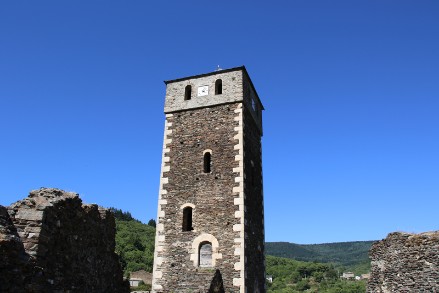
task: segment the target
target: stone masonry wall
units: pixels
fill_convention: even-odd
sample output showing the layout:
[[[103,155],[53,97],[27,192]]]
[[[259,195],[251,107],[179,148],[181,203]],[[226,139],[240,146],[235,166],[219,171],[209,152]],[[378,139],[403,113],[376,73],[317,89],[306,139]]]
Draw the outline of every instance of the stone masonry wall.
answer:
[[[6,207],[0,206],[0,292],[18,292],[22,291],[26,282],[29,282],[29,277],[33,276],[32,272],[33,264],[31,258],[25,253],[22,241],[18,235],[17,231],[10,218]]]
[[[21,242],[25,254],[28,258],[27,266],[32,266],[28,278],[23,283],[22,291],[25,287],[27,292],[129,292],[129,288],[123,280],[123,274],[115,251],[115,222],[112,213],[95,205],[83,205],[81,200],[77,194],[55,189],[43,188],[31,192],[26,199],[16,202],[8,208],[8,213]],[[2,287],[19,277],[17,273],[2,282]],[[12,254],[14,250],[8,250],[7,254]],[[18,292],[12,290],[3,292]]]
[[[371,260],[371,273],[367,288],[367,292],[371,293],[404,292],[439,292],[439,231],[418,234],[402,233],[391,233],[386,238],[381,241],[374,243],[369,252]]]
[[[265,292],[265,277],[264,244],[265,246],[264,227],[263,194],[262,169],[261,138],[261,134],[251,115],[251,108],[245,107],[244,110],[244,172],[246,177],[244,190],[245,198],[245,250],[245,257],[247,270],[245,279],[247,292]]]
[[[215,276],[217,268],[222,276],[225,292],[239,292],[239,288],[233,285],[233,278],[240,278],[240,271],[234,269],[234,264],[239,262],[239,255],[235,255],[235,245],[234,240],[237,234],[233,229],[234,225],[239,223],[239,219],[234,217],[238,207],[234,205],[233,187],[236,186],[234,169],[239,164],[234,160],[238,152],[234,149],[235,143],[235,128],[239,123],[234,119],[236,115],[235,110],[242,103],[235,103],[185,111],[167,115],[168,134],[166,138],[170,141],[166,146],[169,150],[167,154],[169,159],[163,176],[168,179],[164,182],[160,202],[159,220],[157,239],[159,247],[164,247],[156,251],[154,284],[157,292],[207,292]],[[196,256],[198,247],[193,247],[193,243],[202,238],[213,243],[213,250],[216,263],[214,268],[203,268],[198,266]],[[186,203],[193,206],[193,231],[182,231],[183,207]],[[210,150],[212,155],[211,173],[203,173],[203,154],[204,150]],[[212,236],[217,239],[216,243]]]
[[[241,84],[242,84],[243,75],[242,70],[237,70],[231,71],[227,70],[225,71],[215,72],[215,74],[206,76],[202,78],[196,76],[190,79],[187,79],[182,82],[175,82],[167,84],[165,106],[165,113],[214,106],[219,104],[234,103],[239,102],[243,100],[242,88]],[[223,87],[223,94],[219,95],[215,95],[215,81],[221,78]],[[183,100],[186,85],[192,85],[192,98],[189,100]],[[209,88],[208,94],[204,96],[197,96],[197,88],[200,86],[208,86]]]

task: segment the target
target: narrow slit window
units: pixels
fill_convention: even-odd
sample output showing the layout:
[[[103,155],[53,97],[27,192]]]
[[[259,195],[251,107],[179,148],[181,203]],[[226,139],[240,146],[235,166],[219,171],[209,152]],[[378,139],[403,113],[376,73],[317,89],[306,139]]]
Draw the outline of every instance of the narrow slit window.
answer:
[[[211,171],[211,154],[210,152],[206,152],[204,155],[204,173],[210,173]]]
[[[215,85],[215,95],[219,95],[222,94],[222,81],[223,80],[220,79],[216,80]]]
[[[204,242],[200,244],[199,253],[199,266],[202,267],[212,267],[212,244],[209,242]]]
[[[192,209],[191,207],[187,207],[183,209],[183,216],[182,231],[191,231],[193,230],[192,223]]]
[[[185,88],[185,96],[184,100],[191,100],[192,89],[191,85],[187,85]]]

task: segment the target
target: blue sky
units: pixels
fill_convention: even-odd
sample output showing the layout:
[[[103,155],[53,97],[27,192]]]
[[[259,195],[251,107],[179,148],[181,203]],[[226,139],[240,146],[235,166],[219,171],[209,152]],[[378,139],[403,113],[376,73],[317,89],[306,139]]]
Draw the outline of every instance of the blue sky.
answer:
[[[419,232],[438,229],[439,181],[439,1],[180,1],[17,1],[0,1],[0,204],[7,205],[25,197],[30,190],[42,187],[55,187],[79,193],[84,202],[121,208],[143,221],[156,217],[164,121],[163,110],[166,80],[213,71],[218,64],[223,68],[245,65],[265,106],[263,148],[266,241],[286,241],[300,243],[315,243],[380,239],[393,231]]]

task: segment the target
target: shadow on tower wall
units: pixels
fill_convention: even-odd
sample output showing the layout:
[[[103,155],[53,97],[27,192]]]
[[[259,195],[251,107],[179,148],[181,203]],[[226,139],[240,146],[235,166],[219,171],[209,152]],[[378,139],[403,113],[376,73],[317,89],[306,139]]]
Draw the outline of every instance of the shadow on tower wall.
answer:
[[[219,270],[217,269],[211,283],[208,293],[225,293],[223,285],[223,281],[222,276]]]

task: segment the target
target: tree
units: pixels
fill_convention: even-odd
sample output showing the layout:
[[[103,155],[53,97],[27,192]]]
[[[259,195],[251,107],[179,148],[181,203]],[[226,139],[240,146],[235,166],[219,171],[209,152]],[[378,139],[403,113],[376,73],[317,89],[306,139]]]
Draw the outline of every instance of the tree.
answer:
[[[305,291],[311,288],[310,284],[309,284],[308,280],[303,279],[296,284],[296,289],[299,291]]]
[[[109,210],[113,213],[114,217],[118,220],[125,221],[135,221],[140,223],[141,222],[132,217],[131,213],[129,212],[125,212],[120,209],[117,209],[113,207],[110,207]]]
[[[154,219],[150,219],[148,222],[148,225],[155,228],[156,226],[156,221]]]
[[[124,268],[125,274],[129,272],[137,271],[142,269],[148,272],[152,272],[154,252],[154,243],[155,229],[152,227],[135,220],[122,220],[116,219],[116,251],[119,255],[121,259],[121,263]]]

